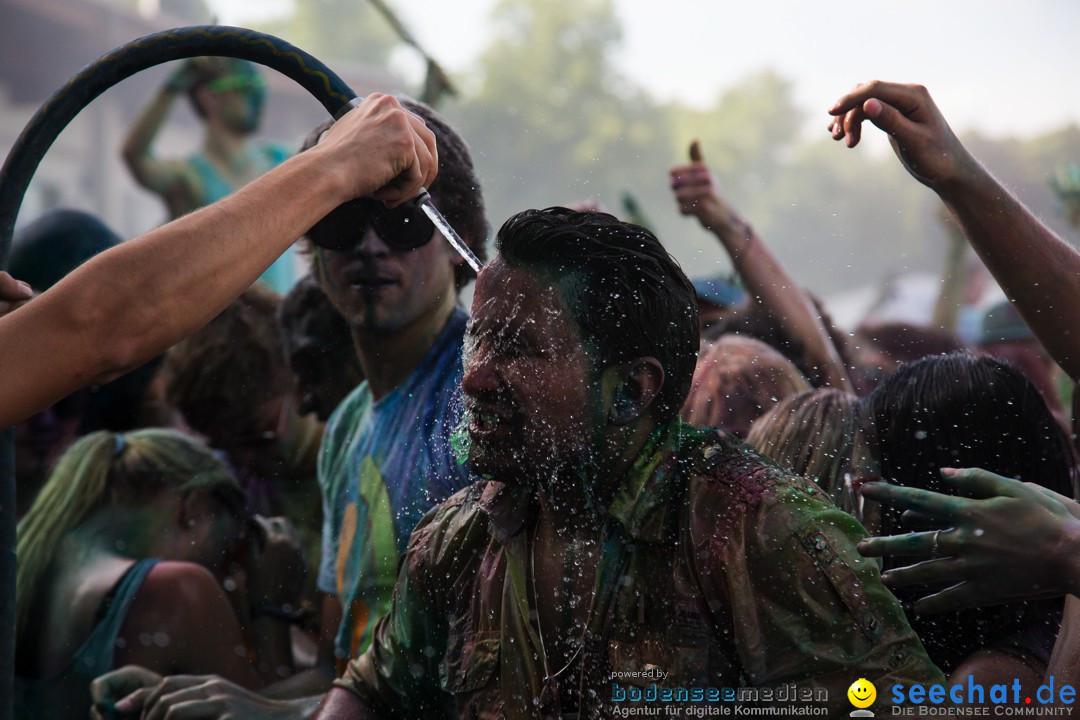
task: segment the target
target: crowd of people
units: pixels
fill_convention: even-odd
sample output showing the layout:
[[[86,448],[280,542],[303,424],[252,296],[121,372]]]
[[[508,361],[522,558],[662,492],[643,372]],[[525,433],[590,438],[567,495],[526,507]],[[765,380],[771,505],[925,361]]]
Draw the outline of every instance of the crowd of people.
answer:
[[[697,142],[669,174],[675,205],[717,237],[745,290],[689,279],[651,230],[596,210],[526,209],[505,220],[490,244],[482,191],[465,139],[422,102],[373,94],[338,121],[315,128],[296,154],[215,198],[191,161],[157,161],[148,148],[177,91],[186,91],[208,124],[207,155],[235,150],[262,98],[258,77],[231,63],[186,65],[152,100],[124,152],[139,180],[165,197],[178,219],[123,244],[89,215],[56,212],[27,226],[15,240],[11,273],[0,274],[0,424],[16,424],[19,493],[15,712],[24,718],[141,718],[610,717],[650,686],[685,711],[678,694],[797,685],[832,718],[848,715],[848,686],[860,677],[875,685],[883,709],[892,686],[1018,683],[1030,697],[1050,677],[1059,687],[1080,681],[1080,505],[1076,501],[1077,442],[1058,378],[1080,381],[1080,335],[1066,329],[1080,303],[1080,255],[1011,196],[959,142],[924,87],[881,82],[862,83],[830,107],[832,137],[854,148],[868,123],[888,134],[899,161],[940,198],[945,214],[1011,300],[988,311],[975,341],[959,338],[960,290],[945,288],[932,327],[870,324],[844,334],[721,193]],[[283,297],[255,282],[298,238],[312,270]],[[411,201],[422,187],[479,259],[491,262],[475,273]],[[471,312],[458,298],[475,281]]]

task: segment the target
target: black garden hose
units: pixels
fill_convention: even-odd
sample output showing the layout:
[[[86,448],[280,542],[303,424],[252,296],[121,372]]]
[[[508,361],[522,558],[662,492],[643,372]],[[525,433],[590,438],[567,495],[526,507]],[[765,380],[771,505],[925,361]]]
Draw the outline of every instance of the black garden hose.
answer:
[[[77,114],[103,92],[136,73],[165,62],[201,56],[232,57],[251,61],[281,72],[303,86],[335,117],[357,96],[340,78],[316,58],[279,38],[248,29],[223,26],[193,26],[164,31],[136,39],[102,56],[82,69],[44,103],[24,129],[10,151],[0,172],[0,271],[7,268],[15,222],[27,188],[41,160],[56,138]],[[0,720],[13,719],[15,610],[15,555],[16,539],[13,429],[0,431]],[[0,382],[15,382],[17,378],[0,378]]]

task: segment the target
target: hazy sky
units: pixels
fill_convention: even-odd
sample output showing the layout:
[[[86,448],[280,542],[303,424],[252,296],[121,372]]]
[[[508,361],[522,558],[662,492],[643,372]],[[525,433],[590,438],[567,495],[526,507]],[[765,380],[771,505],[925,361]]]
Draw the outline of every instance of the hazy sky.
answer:
[[[974,128],[995,136],[1036,133],[1080,121],[1080,90],[1077,82],[1080,60],[1080,3],[1067,0],[874,0],[858,3],[810,2],[803,0],[762,0],[736,3],[720,0],[614,0],[624,31],[624,46],[619,58],[620,71],[660,98],[707,106],[723,89],[756,70],[771,66],[795,82],[798,101],[806,111],[822,115],[819,124],[824,127],[826,106],[854,83],[874,77],[926,84],[956,128]],[[466,72],[477,53],[485,47],[489,13],[496,0],[397,0],[393,4],[427,50],[451,71]],[[208,0],[224,23],[288,12],[292,0]]]

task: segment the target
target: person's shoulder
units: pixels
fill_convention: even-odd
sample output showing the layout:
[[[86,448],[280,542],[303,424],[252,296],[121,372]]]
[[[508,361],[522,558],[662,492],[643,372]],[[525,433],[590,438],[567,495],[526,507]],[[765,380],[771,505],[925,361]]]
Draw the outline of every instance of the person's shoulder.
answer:
[[[208,593],[217,594],[222,592],[221,586],[210,570],[200,564],[184,561],[159,561],[149,570],[141,587],[140,592],[177,603],[183,603],[205,597]]]
[[[363,381],[347,395],[332,412],[327,421],[324,432],[323,447],[324,453],[345,441],[349,436],[358,431],[365,412],[371,405],[371,394],[366,381]]]
[[[780,467],[736,438],[722,431],[711,431],[699,437],[682,459],[686,466],[690,499],[690,517],[696,533],[730,535],[736,526],[747,528],[752,526],[765,535],[774,536],[796,532],[823,512],[838,511],[824,492],[812,480],[798,476]]]
[[[205,567],[196,563],[183,561],[159,561],[151,568],[136,593],[129,615],[129,622],[151,626],[157,624],[186,628],[195,620],[212,622],[222,609],[229,607],[224,591],[213,574]]]
[[[482,499],[486,481],[478,481],[466,486],[428,511],[414,529],[410,537],[408,555],[428,567],[428,572],[435,567],[450,573],[452,566],[459,565],[475,555],[478,547],[487,543],[490,535],[489,520],[482,503]]]
[[[790,482],[791,475],[780,468],[774,463],[731,434],[719,429],[695,430],[691,431],[680,453],[680,461],[684,474],[688,477],[691,490],[704,497],[719,497],[746,494],[744,500],[752,505],[757,504],[765,493]]]
[[[325,498],[332,500],[336,495],[335,488],[341,485],[343,474],[340,470],[340,463],[347,453],[351,438],[359,432],[366,409],[370,407],[371,398],[366,381],[363,381],[335,408],[328,419],[324,429],[318,456],[318,467],[317,478]]]
[[[335,408],[331,413],[326,424],[327,432],[337,431],[355,424],[363,412],[371,403],[371,394],[367,382],[363,381],[349,392],[349,393]]]

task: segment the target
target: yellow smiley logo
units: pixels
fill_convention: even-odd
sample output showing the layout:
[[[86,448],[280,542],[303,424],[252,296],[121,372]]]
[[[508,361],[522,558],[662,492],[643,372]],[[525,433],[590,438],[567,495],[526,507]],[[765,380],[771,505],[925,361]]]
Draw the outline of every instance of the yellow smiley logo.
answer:
[[[876,698],[876,689],[873,684],[861,677],[848,688],[847,696],[851,704],[857,708],[866,708],[873,704]]]

